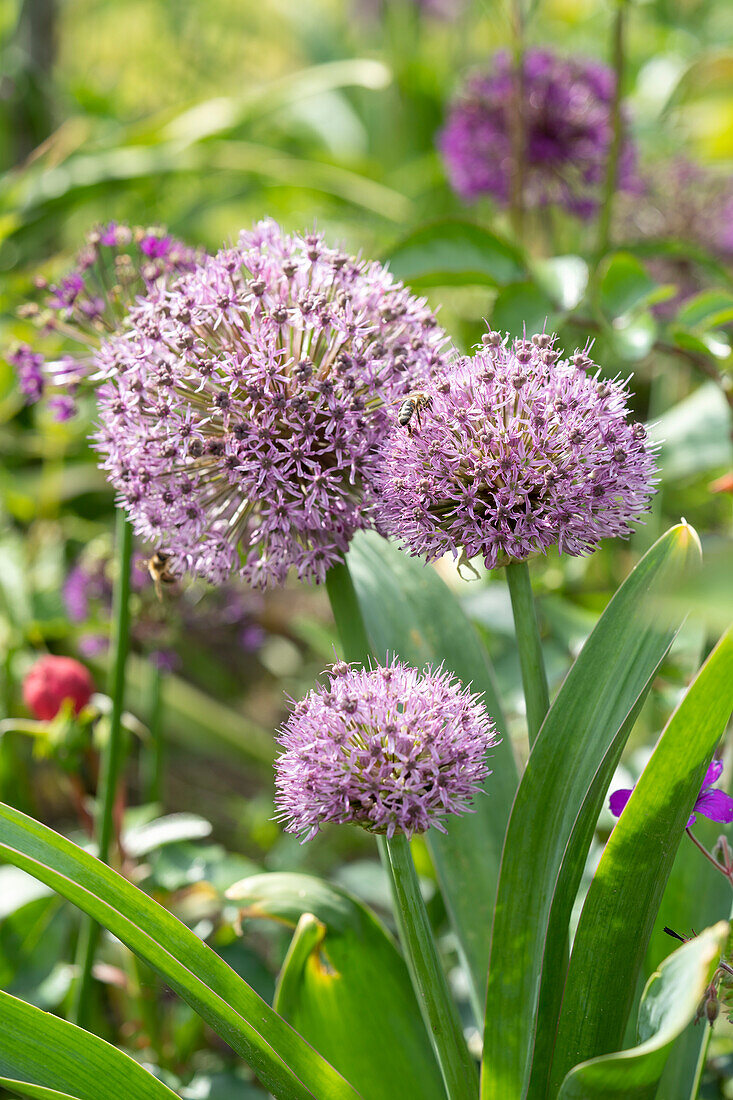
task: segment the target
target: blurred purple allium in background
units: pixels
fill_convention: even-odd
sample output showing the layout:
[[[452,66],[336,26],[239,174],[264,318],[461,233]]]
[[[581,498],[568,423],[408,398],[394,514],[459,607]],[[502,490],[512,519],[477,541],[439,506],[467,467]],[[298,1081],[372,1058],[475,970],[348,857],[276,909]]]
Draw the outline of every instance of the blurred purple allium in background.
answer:
[[[181,666],[179,648],[207,649],[220,660],[236,669],[242,658],[257,652],[267,637],[259,619],[263,609],[263,596],[241,585],[228,584],[215,589],[202,585],[175,586],[167,591],[164,605],[157,599],[147,568],[147,556],[137,550],[132,557],[131,585],[133,594],[131,631],[134,648],[150,656],[163,671],[173,671]],[[108,650],[115,564],[109,540],[99,539],[85,549],[69,571],[63,589],[63,597],[69,619],[72,623],[87,626],[77,642],[80,653],[89,658],[98,657]]]
[[[497,744],[494,725],[480,699],[441,668],[421,673],[394,659],[384,667],[357,670],[340,661],[332,667],[327,685],[318,687],[297,703],[278,736],[283,750],[275,765],[277,817],[285,821],[285,829],[310,840],[325,823],[354,823],[370,831],[388,835],[422,833],[431,826],[446,831],[439,818],[468,811],[473,797],[489,773],[486,750]]]
[[[89,232],[72,271],[54,285],[41,278],[36,280],[37,289],[44,294],[43,301],[25,304],[19,312],[21,316],[34,321],[45,336],[71,340],[82,346],[80,351],[48,360],[25,343],[12,351],[7,358],[16,369],[20,388],[30,402],[38,401],[46,392],[56,393],[48,403],[57,419],[66,420],[75,412],[74,397],[83,381],[98,381],[95,350],[104,338],[115,332],[138,297],[153,290],[164,277],[192,270],[197,260],[196,253],[158,228],[133,228],[113,223]]]
[[[686,828],[690,828],[696,821],[696,813],[721,824],[733,822],[733,798],[723,791],[713,788],[723,772],[723,763],[719,760],[713,760],[708,768],[693,808],[693,812],[687,822]],[[611,812],[616,818],[620,817],[633,792],[633,789],[618,789],[609,796],[609,807]]]
[[[448,552],[464,561],[480,554],[488,569],[525,558],[557,544],[561,552],[576,555],[591,553],[603,537],[627,536],[648,507],[654,484],[655,462],[643,425],[630,423],[625,382],[606,380],[585,351],[576,351],[571,359],[561,360],[552,337],[544,334],[512,343],[491,331],[483,337],[484,347],[472,358],[462,358],[426,389],[433,402],[412,436],[395,427],[384,449],[384,478],[378,518],[383,527],[399,538],[411,553],[432,560]]]
[[[103,464],[140,537],[171,554],[174,572],[191,571],[219,584],[234,571],[259,588],[282,584],[293,566],[301,579],[323,580],[328,566],[342,557],[354,532],[370,524],[377,451],[391,421],[390,407],[412,388],[421,387],[443,361],[446,338],[426,304],[393,280],[381,265],[354,258],[326,246],[319,234],[285,236],[274,221],[264,221],[169,289],[157,291],[133,310],[131,328],[106,344],[100,356],[108,381],[100,392],[101,427],[96,440]]]
[[[559,57],[547,50],[529,49],[524,58],[523,112],[526,155],[524,178],[524,203],[529,207],[561,206],[580,217],[589,218],[596,210],[605,176],[612,137],[611,107],[614,93],[614,74],[609,68],[591,59]],[[516,78],[510,54],[500,50],[485,69],[470,75],[450,106],[447,121],[437,140],[452,187],[467,202],[489,194],[501,205],[509,204],[513,173],[512,125],[516,94]],[[637,189],[635,148],[627,132],[623,140],[618,167],[618,189]]]

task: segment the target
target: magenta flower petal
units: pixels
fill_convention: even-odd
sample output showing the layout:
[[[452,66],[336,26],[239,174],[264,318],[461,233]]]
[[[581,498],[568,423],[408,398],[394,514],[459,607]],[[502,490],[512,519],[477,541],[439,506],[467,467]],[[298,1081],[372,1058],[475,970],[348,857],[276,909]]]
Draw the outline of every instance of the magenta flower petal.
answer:
[[[722,760],[714,759],[709,766],[701,786],[701,792],[705,792],[710,787],[716,783],[723,771],[723,764]]]
[[[720,790],[709,790],[699,795],[693,810],[712,821],[723,823],[733,822],[733,799],[726,793]]]
[[[612,814],[616,817],[620,816],[630,797],[633,789],[619,789],[612,793],[609,800],[609,807]]]

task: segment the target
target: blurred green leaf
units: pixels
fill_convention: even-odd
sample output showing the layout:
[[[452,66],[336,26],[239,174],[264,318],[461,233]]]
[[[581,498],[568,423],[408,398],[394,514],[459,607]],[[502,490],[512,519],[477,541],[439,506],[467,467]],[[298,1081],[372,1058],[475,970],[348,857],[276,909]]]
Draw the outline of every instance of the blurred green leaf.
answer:
[[[633,1001],[637,980],[675,854],[714,751],[733,712],[733,630],[724,636],[696,677],[666,727],[608,841],[585,900],[568,969],[554,1057],[551,1091],[559,1086],[568,1071],[577,1063],[617,1049],[622,1045],[627,1020]]]
[[[183,840],[192,840],[204,838],[211,834],[212,828],[210,823],[198,815],[187,813],[174,813],[142,824],[131,826],[125,829],[121,839],[123,850],[134,859],[138,859],[163,846]]]
[[[423,287],[478,284],[500,286],[522,277],[524,269],[521,253],[514,245],[486,229],[468,222],[456,220],[446,220],[419,227],[396,244],[385,257],[394,276],[417,288]]]
[[[482,1100],[544,1095],[567,966],[567,941],[570,916],[605,792],[645,696],[677,630],[659,623],[650,606],[651,597],[676,584],[699,558],[697,537],[686,524],[671,529],[651,548],[613,596],[564,681],[544,721],[515,798],[505,840],[491,942],[482,1081]],[[527,908],[527,883],[532,883],[532,911]]]
[[[573,310],[582,300],[588,285],[589,275],[588,263],[581,257],[576,255],[565,255],[534,262],[533,273],[538,284],[563,311]]]
[[[625,361],[639,361],[647,357],[653,348],[657,333],[658,326],[652,314],[646,310],[631,316],[626,316],[622,319],[617,319],[611,327],[609,332],[611,345],[616,354]]]
[[[29,1097],[50,1098],[73,1096],[77,1100],[109,1100],[110,1095],[117,1095],[128,1100],[154,1100],[175,1097],[174,1093],[123,1052],[86,1031],[0,991],[0,1082]]]
[[[601,266],[599,290],[599,305],[606,317],[611,320],[624,315],[649,302],[658,288],[657,283],[653,280],[640,260],[628,252],[617,252],[606,259]]]
[[[104,926],[164,976],[169,985],[197,1011],[254,1070],[263,1083],[281,1100],[317,1100],[322,1096],[354,1099],[358,1094],[217,955],[180,921],[111,869],[44,825],[0,803],[0,856],[47,883]]]
[[[693,1019],[726,942],[729,924],[721,921],[681,947],[666,959],[659,971],[652,976],[644,992],[640,1009],[639,1030],[640,1045],[632,1049],[606,1055],[578,1065],[565,1077],[557,1100],[652,1100],[672,1045],[683,1030]]]
[[[710,329],[727,323],[733,319],[733,293],[718,288],[700,293],[686,300],[677,315],[677,320],[682,327]]]
[[[398,1096],[443,1100],[444,1092],[441,1075],[426,1032],[404,960],[394,942],[377,918],[361,903],[341,889],[308,875],[271,873],[246,879],[227,891],[228,897],[242,904],[244,918],[269,917],[291,924],[296,930],[279,977],[274,1007],[337,1069],[352,1082],[366,1100],[393,1100]]]
[[[500,332],[506,332],[515,337],[529,336],[542,331],[553,332],[557,327],[561,314],[552,297],[536,283],[525,281],[513,283],[503,288],[497,296],[491,314],[492,328]]]
[[[707,382],[649,425],[650,438],[659,444],[659,464],[663,480],[670,483],[703,472],[733,465],[733,444],[731,440],[731,412],[719,387],[713,382]]]
[[[482,1018],[491,919],[504,834],[517,782],[517,770],[490,664],[479,638],[454,596],[432,568],[405,554],[374,533],[363,532],[353,540],[348,560],[368,634],[380,661],[389,650],[419,669],[428,663],[443,664],[476,692],[483,692],[486,709],[494,717],[504,740],[490,752],[493,772],[485,782],[486,795],[475,798],[473,813],[445,820],[446,835],[429,829],[427,839],[450,917],[467,964],[478,1020]]]

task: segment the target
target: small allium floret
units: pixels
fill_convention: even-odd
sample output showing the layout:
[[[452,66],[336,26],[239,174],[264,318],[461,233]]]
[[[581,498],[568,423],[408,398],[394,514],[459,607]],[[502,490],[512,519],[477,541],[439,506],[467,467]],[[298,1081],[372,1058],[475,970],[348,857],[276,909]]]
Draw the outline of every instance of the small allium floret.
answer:
[[[522,107],[525,134],[524,203],[532,208],[557,204],[582,217],[590,217],[596,210],[605,176],[612,137],[613,72],[598,62],[576,57],[562,58],[547,50],[531,49],[525,53]],[[516,108],[516,77],[511,56],[500,50],[487,68],[471,75],[454,100],[439,141],[452,188],[467,201],[489,194],[501,205],[509,204],[513,175],[513,132]],[[634,147],[625,132],[618,167],[618,186],[623,189],[637,189]]]
[[[370,524],[377,451],[392,419],[391,405],[428,378],[443,361],[446,338],[428,307],[393,280],[381,264],[355,259],[327,246],[319,234],[286,236],[273,221],[265,221],[241,235],[238,246],[221,251],[171,287],[141,302],[131,315],[131,329],[110,341],[102,351],[108,382],[100,396],[102,426],[97,438],[104,466],[140,537],[170,553],[173,571],[191,571],[219,583],[235,570],[254,586],[280,585],[293,566],[301,579],[322,580],[329,565],[342,557],[354,532]]]
[[[310,840],[325,823],[352,823],[385,835],[422,833],[432,826],[445,832],[441,817],[468,812],[472,799],[489,773],[486,751],[498,743],[495,728],[480,699],[441,668],[422,673],[394,659],[388,665],[356,670],[340,661],[332,669],[327,683],[313,690],[297,704],[278,736],[283,751],[276,761],[277,816],[285,822],[285,829]]]
[[[576,556],[591,553],[603,537],[628,536],[647,508],[654,489],[654,456],[643,426],[629,421],[626,383],[604,379],[585,351],[561,361],[552,338],[544,334],[511,343],[490,331],[476,356],[459,360],[449,367],[441,382],[426,387],[433,399],[421,427],[411,435],[394,428],[384,449],[379,522],[414,554],[432,560],[448,552],[464,561],[481,555],[488,569],[527,558],[557,544],[561,552]]]

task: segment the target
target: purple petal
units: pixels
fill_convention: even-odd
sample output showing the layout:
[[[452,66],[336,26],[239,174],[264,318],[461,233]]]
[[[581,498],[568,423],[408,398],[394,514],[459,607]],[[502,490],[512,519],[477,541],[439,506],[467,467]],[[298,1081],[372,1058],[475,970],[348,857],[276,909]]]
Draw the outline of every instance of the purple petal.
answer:
[[[609,807],[612,814],[616,817],[620,816],[630,797],[633,789],[619,789],[611,794],[609,800]]]
[[[715,784],[722,773],[723,769],[723,762],[720,760],[713,760],[707,770],[705,777],[701,786],[701,792],[703,792]]]
[[[722,823],[729,823],[733,821],[733,799],[723,791],[717,790],[712,790],[699,796],[694,806],[694,811],[701,814],[710,820]]]

